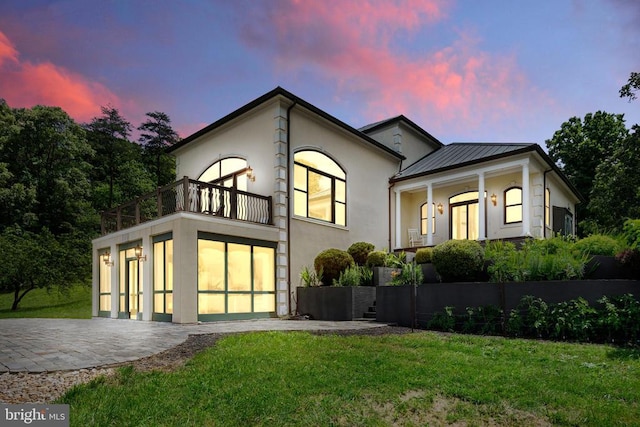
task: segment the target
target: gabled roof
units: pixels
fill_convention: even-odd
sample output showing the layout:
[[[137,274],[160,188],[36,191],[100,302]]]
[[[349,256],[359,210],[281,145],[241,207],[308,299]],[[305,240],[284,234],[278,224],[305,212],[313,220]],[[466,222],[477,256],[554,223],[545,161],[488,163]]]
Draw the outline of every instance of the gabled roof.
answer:
[[[542,159],[563,181],[576,195],[584,203],[584,198],[564,174],[538,144],[532,143],[453,143],[444,146],[427,155],[405,168],[390,179],[391,183],[424,176],[459,168],[530,152],[536,152]]]
[[[445,145],[432,135],[419,126],[415,123],[403,115],[399,115],[394,117],[366,125],[358,129],[361,132],[368,134],[376,130],[392,125],[396,123],[402,122],[406,123],[409,127],[413,128],[416,132],[430,141],[435,143],[438,146],[443,146]]]
[[[392,155],[400,160],[404,160],[406,157],[360,131],[345,123],[279,86],[267,93],[243,106],[213,123],[185,138],[179,142],[168,148],[167,152],[170,153],[186,145],[192,141],[225,124],[234,119],[239,117],[273,98],[280,96],[289,100],[294,104],[298,105],[312,112],[370,144]]]

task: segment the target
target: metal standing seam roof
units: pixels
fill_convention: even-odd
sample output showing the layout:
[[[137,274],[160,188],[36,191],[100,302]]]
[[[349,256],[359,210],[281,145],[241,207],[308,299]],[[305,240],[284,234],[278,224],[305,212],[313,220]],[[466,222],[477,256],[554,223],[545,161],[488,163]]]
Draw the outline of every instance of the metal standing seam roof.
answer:
[[[392,181],[407,179],[416,176],[426,175],[441,171],[515,154],[519,151],[527,151],[534,150],[538,145],[531,143],[453,143],[444,146],[427,155],[405,168],[393,177]]]

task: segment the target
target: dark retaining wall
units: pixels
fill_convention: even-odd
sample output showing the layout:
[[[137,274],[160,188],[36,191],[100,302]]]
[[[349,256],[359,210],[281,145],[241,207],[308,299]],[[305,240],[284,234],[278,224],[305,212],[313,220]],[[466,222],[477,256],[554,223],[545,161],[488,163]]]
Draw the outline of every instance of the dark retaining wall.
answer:
[[[321,287],[297,287],[297,312],[301,315],[308,315],[313,319],[318,320],[341,321],[357,319],[362,318],[365,312],[367,312],[369,307],[375,305],[376,295],[376,288],[369,286],[347,287]]]
[[[427,283],[416,288],[415,316],[418,325],[424,326],[436,312],[443,312],[445,307],[452,306],[456,314],[464,314],[467,307],[474,307],[490,305],[499,307],[508,312],[517,306],[523,296],[530,295],[540,298],[549,304],[572,300],[581,297],[593,305],[601,296],[614,296],[626,294],[640,295],[640,280],[577,280],[566,281],[514,282],[501,284],[495,283]],[[402,326],[411,326],[414,317],[411,299],[413,286],[384,286],[376,288],[376,299],[377,321],[387,323],[396,323]]]

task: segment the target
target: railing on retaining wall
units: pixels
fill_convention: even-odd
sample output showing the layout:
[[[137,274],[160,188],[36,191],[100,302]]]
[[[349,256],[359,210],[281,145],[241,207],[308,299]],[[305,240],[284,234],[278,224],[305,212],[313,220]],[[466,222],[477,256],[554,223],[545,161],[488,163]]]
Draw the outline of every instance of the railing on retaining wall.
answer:
[[[272,197],[259,195],[235,189],[189,179],[185,177],[181,180],[157,189],[156,191],[139,197],[134,200],[102,213],[101,224],[102,234],[108,234],[179,212],[188,212],[205,214],[225,218],[261,224],[272,224]]]

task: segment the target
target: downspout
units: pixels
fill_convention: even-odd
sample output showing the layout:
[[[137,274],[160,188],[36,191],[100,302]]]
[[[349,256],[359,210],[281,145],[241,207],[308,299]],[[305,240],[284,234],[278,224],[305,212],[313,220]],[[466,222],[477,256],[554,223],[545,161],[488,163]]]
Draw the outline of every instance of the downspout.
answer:
[[[292,173],[291,168],[291,118],[290,113],[297,103],[295,100],[287,109],[286,115],[287,125],[286,135],[287,137],[287,153],[286,157],[287,161],[287,171],[286,194],[286,200],[287,218],[286,223],[287,231],[286,229],[287,241],[287,282],[288,300],[289,314],[292,315],[292,302],[291,279],[291,219],[290,196],[291,177]]]
[[[544,171],[543,176],[543,238],[545,239],[547,238],[546,231],[547,226],[546,221],[546,204],[547,184],[546,186],[547,173],[552,171],[552,169],[547,169],[549,170]],[[549,221],[551,221],[551,202],[549,199]]]

